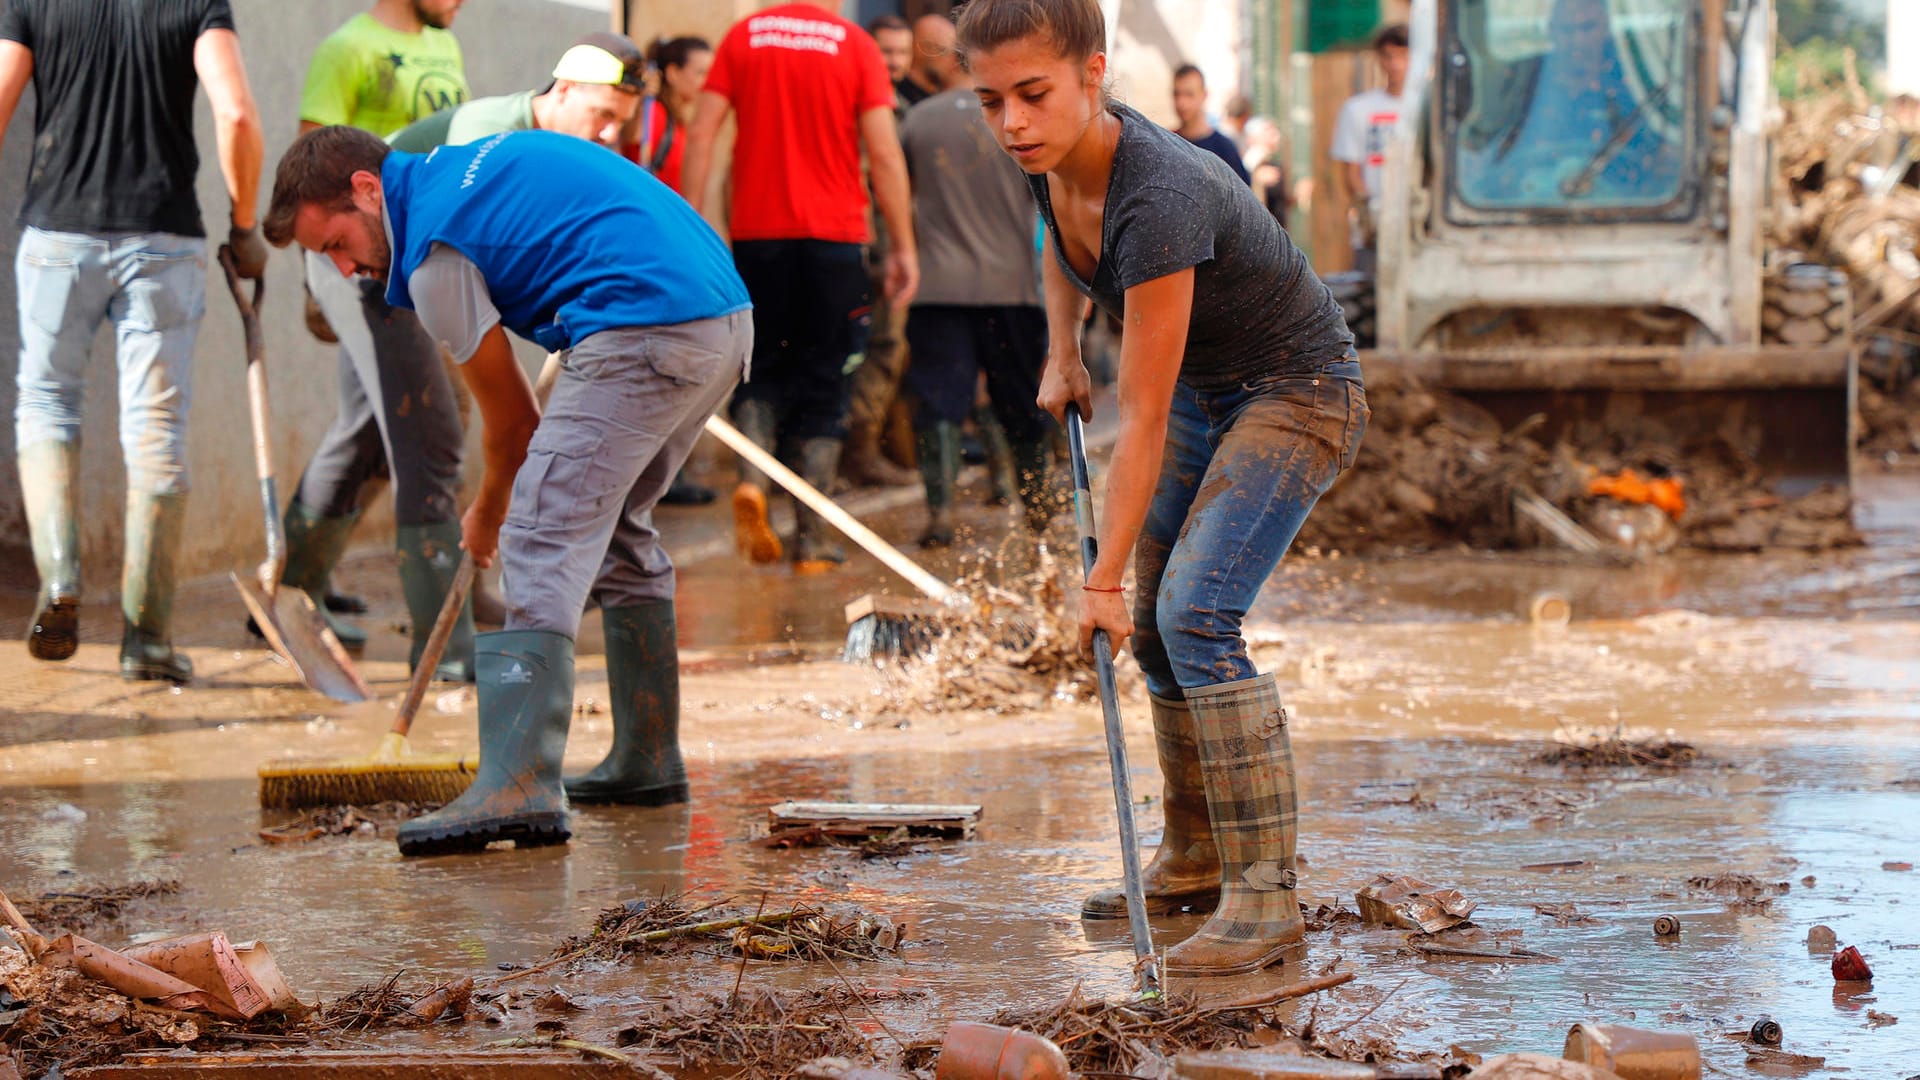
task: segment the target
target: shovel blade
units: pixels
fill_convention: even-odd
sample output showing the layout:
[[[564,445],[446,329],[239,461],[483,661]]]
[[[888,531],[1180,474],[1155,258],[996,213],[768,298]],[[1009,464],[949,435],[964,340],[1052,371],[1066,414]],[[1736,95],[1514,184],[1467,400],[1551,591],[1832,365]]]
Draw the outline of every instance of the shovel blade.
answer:
[[[251,615],[274,650],[289,662],[305,684],[335,700],[350,703],[367,701],[373,696],[351,660],[306,593],[298,588],[282,588],[270,597],[254,579],[236,574],[230,575]]]

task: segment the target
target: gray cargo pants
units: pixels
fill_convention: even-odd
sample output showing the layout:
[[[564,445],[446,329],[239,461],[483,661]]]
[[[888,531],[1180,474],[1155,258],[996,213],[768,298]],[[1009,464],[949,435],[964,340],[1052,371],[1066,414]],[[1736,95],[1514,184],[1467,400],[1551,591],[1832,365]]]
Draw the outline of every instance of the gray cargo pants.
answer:
[[[706,422],[747,373],[753,344],[752,313],[746,312],[669,326],[612,330],[591,335],[560,355],[560,374],[514,483],[509,510],[499,537],[507,617],[505,629],[548,631],[575,638],[588,601],[610,609],[674,596],[674,570],[653,523],[653,509],[693,447]]]
[[[307,284],[341,344],[337,413],[302,475],[295,497],[301,505],[325,517],[345,517],[357,510],[362,486],[385,469],[391,474],[397,525],[429,525],[457,520],[463,432],[456,395],[437,346],[411,311],[387,306],[384,283],[365,278],[346,278],[323,256],[307,254]]]

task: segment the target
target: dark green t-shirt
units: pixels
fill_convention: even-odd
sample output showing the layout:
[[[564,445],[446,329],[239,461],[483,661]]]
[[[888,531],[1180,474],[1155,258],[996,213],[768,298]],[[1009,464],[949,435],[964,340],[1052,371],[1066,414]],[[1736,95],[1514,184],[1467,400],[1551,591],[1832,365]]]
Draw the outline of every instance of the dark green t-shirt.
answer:
[[[534,129],[535,125],[532,107],[533,90],[515,94],[477,99],[418,120],[390,136],[387,141],[396,149],[412,153],[426,153],[440,146],[458,146],[504,132]]]

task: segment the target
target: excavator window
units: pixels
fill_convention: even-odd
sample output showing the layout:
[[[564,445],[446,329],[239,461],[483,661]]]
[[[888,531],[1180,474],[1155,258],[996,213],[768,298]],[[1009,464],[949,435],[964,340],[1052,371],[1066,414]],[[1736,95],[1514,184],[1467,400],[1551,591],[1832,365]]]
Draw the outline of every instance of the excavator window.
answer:
[[[1475,210],[1544,212],[1547,217],[1605,212],[1606,217],[1636,216],[1634,210],[1665,212],[1689,196],[1688,163],[1694,158],[1689,118],[1694,112],[1697,32],[1692,0],[1455,0],[1449,27],[1443,96],[1451,138],[1449,175],[1454,199]]]

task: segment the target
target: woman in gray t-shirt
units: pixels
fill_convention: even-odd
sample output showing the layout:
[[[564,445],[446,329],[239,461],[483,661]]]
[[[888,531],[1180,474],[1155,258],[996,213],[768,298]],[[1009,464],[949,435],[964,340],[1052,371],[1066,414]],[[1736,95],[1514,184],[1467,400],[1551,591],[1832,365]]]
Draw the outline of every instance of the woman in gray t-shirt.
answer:
[[[1368,414],[1351,336],[1331,295],[1252,191],[1219,160],[1105,96],[1105,27],[1097,0],[971,0],[959,16],[958,41],[989,126],[1028,175],[1053,254],[1044,261],[1050,347],[1039,403],[1060,418],[1070,403],[1091,415],[1090,384],[1077,337],[1087,298],[1124,322],[1118,386],[1119,434],[1110,463],[1099,529],[1099,554],[1083,593],[1081,633],[1104,629],[1117,645],[1138,630],[1133,649],[1147,678],[1166,792],[1167,831],[1145,877],[1151,911],[1215,908],[1202,928],[1164,954],[1169,975],[1232,975],[1270,966],[1304,935],[1293,887],[1297,800],[1285,715],[1273,678],[1255,671],[1241,634],[1242,619],[1318,499],[1353,461]],[[1123,894],[1111,890],[1088,897],[1082,914],[1094,919],[1126,916]],[[1128,554],[1135,560],[1137,596],[1130,612],[1121,588]]]

